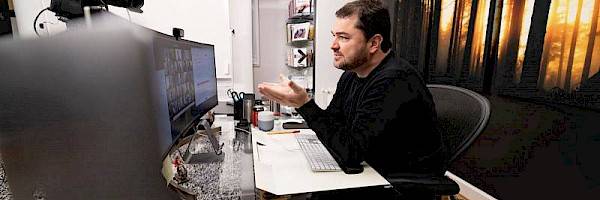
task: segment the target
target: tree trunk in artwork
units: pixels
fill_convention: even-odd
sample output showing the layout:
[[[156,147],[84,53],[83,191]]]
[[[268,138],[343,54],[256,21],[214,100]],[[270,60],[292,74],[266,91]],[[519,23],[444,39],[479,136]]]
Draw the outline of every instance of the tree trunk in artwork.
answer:
[[[411,12],[410,19],[409,23],[412,24],[408,27],[410,27],[409,32],[411,40],[408,41],[410,45],[408,49],[408,61],[414,66],[421,70],[423,66],[419,65],[420,49],[423,38],[421,37],[423,28],[423,4],[422,0],[414,0],[408,2],[411,2],[410,8]]]
[[[505,87],[511,84],[514,79],[516,68],[515,70],[517,60],[520,38],[521,29],[522,29],[523,16],[525,4],[525,0],[515,0],[512,11],[512,16],[510,22],[508,34],[505,54],[503,58],[503,72],[502,77],[498,77],[502,80],[502,87]]]
[[[406,41],[407,39],[406,30],[408,30],[408,9],[406,5],[408,3],[405,1],[401,1],[398,6],[398,11],[397,16],[395,20],[397,25],[396,38],[397,40],[395,41],[396,45],[397,48],[395,52],[397,57],[402,58],[404,58],[404,51],[406,47]]]
[[[489,14],[487,24],[485,44],[484,51],[484,58],[483,62],[484,68],[484,73],[483,92],[491,94],[492,90],[492,84],[494,80],[494,72],[496,68],[498,59],[498,50],[499,38],[501,23],[503,4],[503,0],[491,0]]]
[[[524,59],[520,86],[530,92],[532,92],[538,88],[537,85],[540,74],[540,66],[544,45],[544,40],[546,32],[546,28],[548,20],[548,16],[550,8],[551,0],[536,0],[534,4],[533,12],[531,20],[531,26],[527,42]]]
[[[446,59],[446,71],[445,69],[446,74],[450,74],[453,70],[452,63],[452,53],[454,49],[454,45],[456,36],[456,27],[460,25],[457,25],[458,18],[460,18],[457,13],[459,13],[458,11],[459,9],[461,0],[455,0],[454,3],[454,10],[452,26],[450,29],[451,30],[449,43],[448,47],[448,51]]]
[[[479,1],[477,0],[472,0],[468,26],[467,35],[465,46],[463,53],[462,71],[459,80],[462,79],[468,79],[469,73],[470,68],[469,68],[471,57],[471,53],[473,40],[473,36],[475,31],[475,25]]]
[[[461,10],[460,26],[458,30],[458,34],[457,43],[455,43],[455,52],[453,55],[455,70],[453,75],[455,80],[458,82],[461,82],[461,75],[462,71],[465,46],[467,38],[466,34],[470,28],[469,23],[470,15],[469,17],[470,11],[470,7],[472,3],[472,0],[464,0]]]
[[[564,3],[566,3],[567,7],[562,28],[561,44],[560,55],[558,71],[555,82],[555,84],[559,87],[563,85],[563,73],[565,52],[566,48],[565,49],[566,43],[567,30],[568,24],[568,18],[570,11],[568,5],[570,5],[570,1],[568,0]]]
[[[428,61],[429,45],[430,39],[429,35],[431,27],[431,21],[432,7],[431,7],[433,0],[420,0],[421,4],[421,10],[420,14],[421,18],[421,29],[419,32],[420,41],[419,42],[418,53],[417,57],[418,61],[419,70],[422,74],[423,78],[426,78],[428,75]]]
[[[397,49],[399,57],[404,59],[419,69],[422,69],[418,62],[419,56],[419,50],[421,38],[422,28],[422,15],[423,15],[421,7],[422,7],[422,0],[417,1],[402,1],[400,4],[400,13],[403,17],[401,25],[405,26],[401,29],[402,32],[400,37],[397,37],[400,41]]]
[[[544,47],[540,67],[540,76],[537,84],[539,89],[542,89],[544,87],[548,64],[549,64],[552,45],[554,37],[558,29],[553,26],[550,26],[548,36],[544,43]],[[549,19],[549,24],[555,23],[554,22],[556,18],[556,13],[560,4],[559,5],[560,1],[555,1],[555,3],[552,8],[551,15]]]
[[[598,21],[598,16],[600,12],[600,0],[596,0],[594,6],[592,18],[591,23],[591,28],[589,34],[589,39],[586,54],[583,70],[582,72],[581,83],[582,84],[588,79],[590,71],[590,67],[593,55],[593,52],[595,43],[596,33]]]
[[[386,6],[387,7],[390,19],[390,23],[391,32],[389,40],[391,41],[391,49],[397,52],[396,47],[396,42],[397,22],[396,22],[398,10],[398,0],[383,0],[383,2]]]
[[[571,83],[572,73],[574,58],[575,50],[577,42],[577,39],[579,31],[579,27],[583,2],[583,0],[579,0],[578,5],[574,27],[573,32],[569,54],[565,79],[565,83],[564,87],[565,91],[570,92],[571,90]]]
[[[453,23],[451,39],[449,47],[447,72],[447,76],[453,77],[457,70],[456,62],[457,64],[456,54],[458,54],[458,47],[460,47],[460,32],[462,25],[461,20],[462,22],[462,11],[464,7],[464,0],[456,0],[455,12],[453,18]]]
[[[502,16],[500,20],[505,22],[501,24],[506,28],[500,27],[499,29],[501,38],[500,36],[499,40],[505,39],[503,41],[499,41],[498,66],[500,71],[499,75],[504,73],[505,59],[507,51],[506,39],[505,35],[509,35],[510,30],[511,20],[514,16],[513,14],[514,0],[505,0],[503,4],[507,4],[505,8],[503,8],[503,12],[507,12],[502,14],[507,16],[506,20],[503,16]]]
[[[435,70],[437,61],[438,41],[440,21],[442,0],[432,0],[433,4],[432,15],[429,32],[429,44],[428,46],[429,50],[429,54],[427,55],[429,62],[428,60],[429,75],[431,75]]]

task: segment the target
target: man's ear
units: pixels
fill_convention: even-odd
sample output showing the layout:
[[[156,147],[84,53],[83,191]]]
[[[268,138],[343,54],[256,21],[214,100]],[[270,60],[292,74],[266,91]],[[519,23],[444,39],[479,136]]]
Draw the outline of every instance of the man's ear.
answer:
[[[383,39],[382,35],[378,34],[376,34],[370,38],[368,42],[368,46],[369,50],[370,53],[374,53],[378,50],[381,49],[381,45],[383,41]]]

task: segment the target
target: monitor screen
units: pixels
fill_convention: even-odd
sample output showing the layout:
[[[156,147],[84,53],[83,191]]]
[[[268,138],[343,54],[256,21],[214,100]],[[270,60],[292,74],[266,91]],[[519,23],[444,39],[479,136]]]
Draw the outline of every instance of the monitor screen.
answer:
[[[216,78],[215,55],[214,47],[211,45],[200,45],[196,46],[192,46],[191,53],[192,51],[192,58],[194,79],[195,99],[196,111],[202,113],[206,112],[217,104],[217,82]]]
[[[177,40],[173,37],[156,32],[154,42],[154,53],[155,67],[160,85],[160,89],[164,92],[162,96],[165,107],[168,113],[171,129],[171,137],[174,139],[186,135],[197,121],[201,117],[211,109],[217,105],[217,85],[214,46],[207,44],[203,44],[186,40]]]

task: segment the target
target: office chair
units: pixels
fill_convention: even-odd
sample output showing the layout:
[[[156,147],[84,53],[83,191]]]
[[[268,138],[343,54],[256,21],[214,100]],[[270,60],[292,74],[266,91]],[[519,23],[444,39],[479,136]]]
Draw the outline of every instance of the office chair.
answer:
[[[486,98],[472,91],[462,88],[454,86],[430,84],[427,86],[431,93],[435,104],[440,131],[449,156],[445,163],[446,167],[450,165],[457,157],[469,147],[485,128],[488,122],[490,114],[490,103]],[[450,196],[451,200],[460,190],[458,184],[443,174],[439,176],[416,177],[399,177],[388,180],[399,193],[406,194],[414,194],[420,197],[430,197],[433,199],[441,199],[441,196]]]

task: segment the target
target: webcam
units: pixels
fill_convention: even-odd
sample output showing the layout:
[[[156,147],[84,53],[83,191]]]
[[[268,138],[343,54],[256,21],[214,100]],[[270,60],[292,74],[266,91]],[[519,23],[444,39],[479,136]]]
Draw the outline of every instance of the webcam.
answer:
[[[173,36],[177,39],[175,40],[179,40],[184,37],[184,30],[179,28],[173,28]]]

